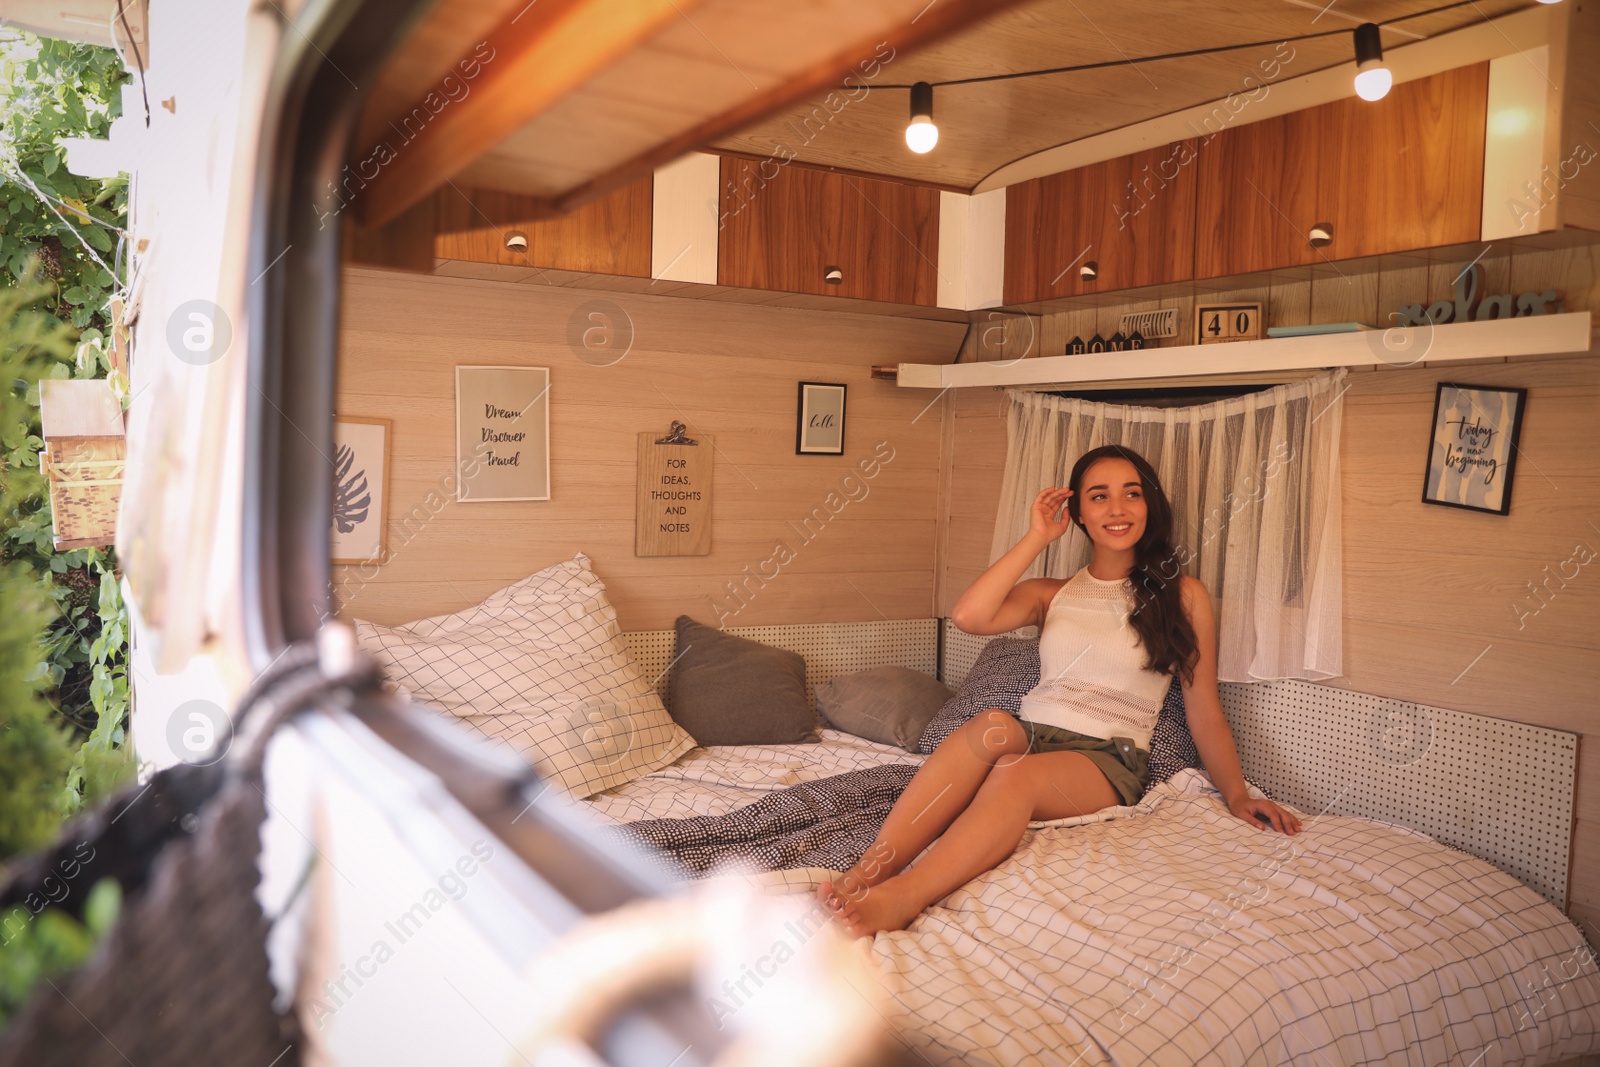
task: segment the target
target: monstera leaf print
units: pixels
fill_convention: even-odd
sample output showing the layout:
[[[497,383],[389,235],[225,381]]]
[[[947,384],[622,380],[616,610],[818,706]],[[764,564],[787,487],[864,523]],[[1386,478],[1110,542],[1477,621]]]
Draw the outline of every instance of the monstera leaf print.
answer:
[[[349,533],[366,520],[371,501],[365,469],[351,471],[355,460],[354,451],[349,445],[337,445],[334,459],[336,492],[333,516],[337,530],[341,533]]]

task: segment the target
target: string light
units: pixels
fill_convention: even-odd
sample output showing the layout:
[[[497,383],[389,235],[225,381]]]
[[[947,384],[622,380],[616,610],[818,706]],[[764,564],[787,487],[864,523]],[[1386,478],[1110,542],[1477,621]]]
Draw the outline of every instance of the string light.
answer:
[[[933,86],[927,82],[917,82],[910,89],[910,119],[905,135],[907,145],[914,153],[927,154],[938,142],[938,128],[932,121],[933,107]]]
[[[1368,22],[1360,25],[1354,31],[1354,41],[1357,69],[1354,84],[1357,95],[1366,101],[1377,101],[1386,96],[1392,85],[1392,74],[1383,62],[1380,32],[1377,24]]]

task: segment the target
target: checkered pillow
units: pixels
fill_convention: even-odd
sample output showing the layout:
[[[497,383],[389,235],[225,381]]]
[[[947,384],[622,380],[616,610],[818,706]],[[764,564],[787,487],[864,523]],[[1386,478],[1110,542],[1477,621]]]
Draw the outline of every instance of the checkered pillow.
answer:
[[[1018,714],[1022,697],[1038,683],[1040,673],[1038,639],[1000,637],[985,645],[958,692],[926,726],[917,751],[931,753],[934,747],[972,717],[991,707]],[[1170,686],[1151,737],[1149,766],[1151,786],[1164,782],[1183,768],[1203,768],[1187,724],[1181,685],[1175,679]]]
[[[510,746],[558,785],[579,799],[624,784],[672,762],[695,745],[692,736],[671,720],[653,686],[640,675],[623,640],[615,614],[586,555],[580,552],[571,560],[540,571],[459,612],[392,627],[356,620],[357,641],[380,662],[389,676],[415,698],[464,720],[482,735]]]

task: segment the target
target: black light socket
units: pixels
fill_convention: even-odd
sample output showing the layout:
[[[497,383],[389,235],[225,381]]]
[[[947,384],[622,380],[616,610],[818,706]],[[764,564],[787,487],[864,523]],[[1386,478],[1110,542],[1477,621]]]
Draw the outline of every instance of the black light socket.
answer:
[[[1379,25],[1368,22],[1360,25],[1353,31],[1356,63],[1358,68],[1370,61],[1382,61],[1382,49]]]
[[[921,118],[931,120],[933,105],[933,86],[927,82],[916,82],[910,90],[910,115],[913,120]]]

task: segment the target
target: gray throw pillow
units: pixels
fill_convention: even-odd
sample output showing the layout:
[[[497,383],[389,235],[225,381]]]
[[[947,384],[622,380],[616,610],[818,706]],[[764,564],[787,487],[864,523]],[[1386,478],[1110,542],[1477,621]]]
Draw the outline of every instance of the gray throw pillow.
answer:
[[[837,728],[867,739],[917,752],[919,740],[928,722],[954,694],[936,679],[915,670],[898,666],[883,666],[834,679],[816,688],[817,709],[828,722]]]
[[[804,659],[799,654],[726,633],[682,615],[676,621],[676,652],[669,693],[669,714],[703,746],[781,744],[819,741],[817,717],[807,703]]]

